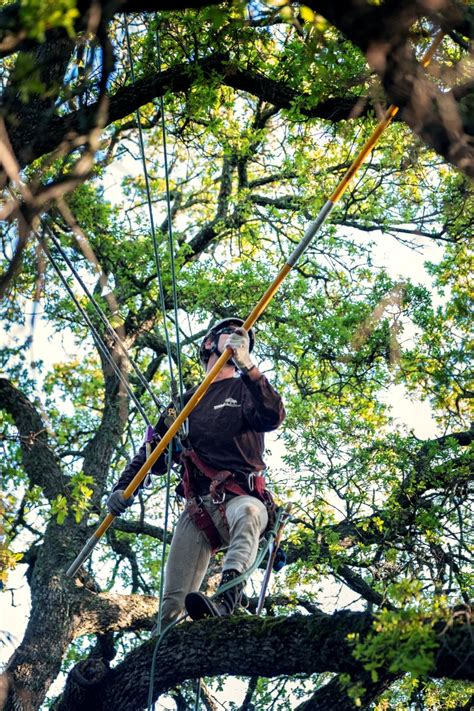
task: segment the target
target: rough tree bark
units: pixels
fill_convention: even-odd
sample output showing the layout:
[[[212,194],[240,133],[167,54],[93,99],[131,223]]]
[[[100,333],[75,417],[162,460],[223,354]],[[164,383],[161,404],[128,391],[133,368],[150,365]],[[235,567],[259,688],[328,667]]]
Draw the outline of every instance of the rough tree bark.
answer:
[[[353,657],[353,644],[346,639],[349,634],[359,634],[362,640],[370,631],[374,620],[370,614],[353,612],[342,612],[332,615],[320,614],[264,619],[246,616],[181,624],[164,637],[158,652],[153,682],[154,698],[187,679],[227,674],[249,676],[255,675],[269,677],[302,673],[311,674],[325,671],[365,677],[363,667]],[[152,639],[132,652],[114,669],[96,677],[93,692],[97,709],[119,708],[123,711],[136,711],[146,707],[150,681],[150,670],[156,640]],[[474,670],[471,664],[473,651],[469,621],[465,618],[465,623],[440,630],[436,665],[432,673],[433,678],[446,677],[468,680],[474,679]],[[54,711],[78,711],[84,707],[84,688],[76,684],[71,673],[66,691]],[[326,691],[326,700],[341,698],[341,690],[333,684],[331,697]],[[381,686],[393,680],[394,676],[388,673]],[[88,686],[85,693],[90,695],[92,687]],[[329,703],[325,708],[340,708]]]
[[[78,525],[70,514],[60,526],[54,517],[50,519],[29,573],[31,593],[31,613],[24,638],[9,663],[6,671],[9,693],[6,709],[35,709],[39,707],[50,685],[59,672],[63,656],[74,637],[82,599],[88,599],[87,575],[80,584],[66,578],[65,571],[70,564],[74,550],[80,550],[91,533],[84,522]],[[68,477],[63,473],[48,441],[47,429],[32,403],[6,379],[0,379],[0,407],[11,415],[17,428],[21,443],[24,467],[32,484],[40,486],[50,503],[59,493],[69,498]],[[115,378],[108,374],[105,385],[108,397],[101,424],[88,446],[94,453],[95,496],[102,494],[111,456],[116,446],[126,420],[126,414]],[[45,654],[45,639],[48,645],[48,654]]]

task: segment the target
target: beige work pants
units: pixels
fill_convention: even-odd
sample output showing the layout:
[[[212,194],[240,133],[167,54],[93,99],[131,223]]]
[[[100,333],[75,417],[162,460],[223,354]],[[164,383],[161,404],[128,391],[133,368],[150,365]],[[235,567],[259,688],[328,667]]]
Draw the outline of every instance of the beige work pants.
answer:
[[[184,599],[189,592],[198,591],[205,575],[211,558],[211,548],[204,534],[194,524],[185,510],[177,522],[171,545],[165,571],[165,582],[161,621],[162,629],[181,615],[184,610]],[[248,570],[255,560],[257,553],[259,540],[267,525],[268,517],[265,505],[253,496],[242,495],[230,499],[225,505],[228,528],[224,524],[218,505],[213,504],[210,495],[202,497],[203,504],[210,514],[221,536],[222,549],[227,549],[222,570],[232,569],[242,573]]]

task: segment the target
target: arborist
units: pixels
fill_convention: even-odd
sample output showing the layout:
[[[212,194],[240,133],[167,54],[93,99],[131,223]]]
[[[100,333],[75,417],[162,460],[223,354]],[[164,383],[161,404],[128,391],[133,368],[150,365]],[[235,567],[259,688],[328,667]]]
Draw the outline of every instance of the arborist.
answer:
[[[210,386],[206,394],[189,415],[188,432],[180,454],[182,478],[176,491],[185,499],[185,508],[176,525],[166,566],[161,623],[167,625],[176,620],[185,609],[193,620],[230,615],[240,601],[244,585],[239,583],[212,599],[199,592],[212,555],[219,550],[226,550],[220,586],[228,583],[247,571],[256,559],[259,541],[268,526],[274,505],[264,477],[264,433],[276,429],[283,421],[285,412],[281,397],[251,359],[255,334],[242,328],[243,319],[231,317],[216,323],[205,336],[200,346],[200,358],[208,373],[226,347],[232,348],[232,355]],[[108,511],[118,517],[133,503],[133,497],[125,499],[122,493],[146,459],[146,449],[143,445],[121,476],[107,501]],[[154,429],[155,445],[167,430],[168,408],[160,417]],[[162,455],[151,469],[153,475],[166,472],[166,456]],[[184,402],[188,401],[196,387],[184,393]]]

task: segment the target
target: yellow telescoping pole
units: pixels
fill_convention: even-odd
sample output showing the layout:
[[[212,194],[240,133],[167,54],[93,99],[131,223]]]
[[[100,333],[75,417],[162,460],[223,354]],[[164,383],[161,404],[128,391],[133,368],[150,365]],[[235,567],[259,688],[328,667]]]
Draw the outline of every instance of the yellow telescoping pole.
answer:
[[[398,107],[392,105],[386,110],[385,115],[348,170],[333,193],[323,206],[315,220],[310,223],[301,241],[245,321],[243,326],[247,331],[252,327],[263,312],[288,274],[307,248],[346,189],[359,168],[375,146],[386,127],[390,124],[398,111]],[[131,497],[144,479],[152,466],[162,454],[194,408],[202,399],[217,375],[232,355],[232,349],[226,348],[168,430],[127,487],[123,494],[126,499]],[[67,571],[68,578],[74,576],[100,539],[114,521],[115,516],[109,513],[89,539]],[[439,32],[421,62],[424,67],[429,64],[444,35],[443,31]]]

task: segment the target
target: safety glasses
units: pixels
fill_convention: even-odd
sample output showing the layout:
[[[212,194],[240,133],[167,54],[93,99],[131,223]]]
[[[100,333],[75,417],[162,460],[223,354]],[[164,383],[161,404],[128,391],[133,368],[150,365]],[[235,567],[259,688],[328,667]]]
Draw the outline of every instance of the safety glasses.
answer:
[[[217,337],[223,334],[230,334],[236,331],[237,327],[229,326],[228,326],[216,332],[216,334],[215,334]]]

